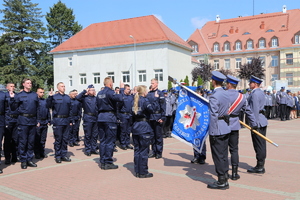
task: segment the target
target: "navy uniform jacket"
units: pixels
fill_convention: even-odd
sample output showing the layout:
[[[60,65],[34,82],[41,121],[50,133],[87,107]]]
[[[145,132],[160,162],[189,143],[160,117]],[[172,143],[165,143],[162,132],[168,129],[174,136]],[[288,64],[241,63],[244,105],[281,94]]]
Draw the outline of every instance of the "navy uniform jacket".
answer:
[[[11,105],[14,100],[14,98],[11,98],[9,93],[7,93],[9,92],[5,93],[6,97],[6,113],[5,117],[6,125],[9,125],[11,123],[17,123],[18,114],[19,114],[18,110],[14,110],[14,112],[11,108]]]
[[[4,92],[0,91],[0,126],[5,126],[5,106],[6,96]],[[1,140],[0,142],[2,142]]]
[[[241,110],[246,113],[250,123],[251,128],[252,127],[256,126],[256,124],[254,116],[252,112],[245,96],[244,94],[243,97],[243,98],[239,105],[232,111],[231,115],[234,115],[238,117],[231,117],[230,118],[230,126],[231,130],[240,130],[241,128],[241,126],[239,120],[239,114]],[[230,101],[230,106],[233,104],[238,97],[239,93],[237,90],[233,89],[228,89],[230,90],[227,90],[229,97]]]
[[[287,104],[287,94],[288,93],[279,91],[277,94],[278,105],[279,104]]]
[[[293,97],[291,95],[287,95],[287,106],[289,107],[293,107],[295,105]]]
[[[150,115],[150,120],[154,120],[156,121],[160,119],[162,119],[164,122],[166,118],[165,116],[166,110],[166,106],[164,94],[159,90],[157,89],[154,91],[149,91],[146,98],[148,99],[150,103],[157,102],[159,99],[159,105],[161,105],[157,108],[156,109],[154,113]],[[155,94],[156,90],[159,96],[160,97],[155,97]]]
[[[147,121],[135,121],[135,119],[141,118],[145,118],[149,120],[150,118],[151,113],[154,113],[160,107],[159,105],[158,98],[151,104],[149,100],[146,98],[140,95],[138,105],[138,109],[137,116],[133,111],[133,106],[134,102],[132,102],[132,113],[134,124],[133,122],[132,129],[132,134],[134,135],[138,135],[146,133],[152,133],[153,131],[150,125]]]
[[[248,100],[251,109],[254,115],[255,119],[256,122],[258,127],[264,127],[268,125],[268,123],[267,119],[264,114],[260,113],[264,108],[264,104],[265,100],[264,92],[259,88],[255,88],[251,93],[249,97],[249,102]]]
[[[216,88],[215,88],[211,95],[209,97],[209,102],[210,118],[209,131],[209,135],[222,135],[227,134],[231,132],[230,126],[223,120],[218,118],[228,114],[229,104],[230,99],[227,91],[220,87]]]
[[[19,113],[18,119],[17,122],[20,125],[28,125],[30,126],[37,125],[37,119],[38,101],[38,96],[35,92],[29,91],[31,92],[25,92],[23,89],[23,91],[17,94],[13,99],[11,103],[12,103],[11,108],[13,111],[17,109]],[[31,115],[29,116],[22,116],[24,115]]]
[[[39,105],[37,113],[37,122],[41,124],[41,125],[45,125],[49,123],[51,123],[51,117],[49,108],[46,107],[46,100],[43,98],[39,98],[38,101]]]
[[[85,95],[87,91],[85,90],[84,89],[81,93],[76,96],[76,99],[81,102],[82,102],[82,106],[84,111],[83,118],[84,121],[95,122],[97,122],[98,112],[96,96]]]
[[[76,121],[80,119],[82,115],[82,103],[76,99],[71,99],[71,117],[73,121]]]
[[[120,93],[122,96],[123,100],[122,102],[118,102],[119,110],[118,108],[119,114],[118,112],[119,116],[121,115],[127,119],[131,117],[132,106],[133,98],[134,100],[134,95],[126,95],[122,90]],[[122,114],[123,112],[123,116]]]
[[[71,99],[68,95],[64,94],[57,93],[52,96],[49,96],[46,101],[47,103],[47,108],[51,108],[52,110],[52,124],[55,126],[60,126],[69,125],[70,123],[74,123],[71,117]],[[62,118],[58,118],[55,116],[60,115],[65,117]]]
[[[108,87],[105,87],[103,90],[99,91],[96,98],[97,102],[98,113],[98,122],[102,122],[117,123],[116,110],[116,102],[120,102],[124,99],[123,98],[121,94],[116,94],[115,91]],[[120,92],[121,92],[125,89],[121,87]]]

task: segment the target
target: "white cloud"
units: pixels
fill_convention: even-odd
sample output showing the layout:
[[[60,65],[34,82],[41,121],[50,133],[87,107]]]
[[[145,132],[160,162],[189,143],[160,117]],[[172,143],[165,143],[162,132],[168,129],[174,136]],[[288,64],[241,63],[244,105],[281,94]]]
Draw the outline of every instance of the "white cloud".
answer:
[[[152,14],[157,18],[162,22],[163,22],[162,16],[157,14]]]
[[[195,17],[191,19],[191,22],[194,28],[202,28],[202,27],[206,22],[211,21],[207,18],[205,18]]]

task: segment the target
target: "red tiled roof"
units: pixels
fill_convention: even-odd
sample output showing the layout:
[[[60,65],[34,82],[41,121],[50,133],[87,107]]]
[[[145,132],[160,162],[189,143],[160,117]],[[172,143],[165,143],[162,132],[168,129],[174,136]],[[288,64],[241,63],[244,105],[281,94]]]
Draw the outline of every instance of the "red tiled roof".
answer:
[[[63,43],[52,50],[51,53],[67,51],[74,50],[89,49],[94,48],[114,46],[122,45],[133,44],[133,39],[128,36],[133,35],[137,43],[142,43],[162,41],[170,41],[178,44],[188,48],[191,48],[189,44],[182,39],[175,33],[170,29],[163,23],[153,15],[146,16],[112,21],[92,24],[87,27]]]
[[[215,54],[225,53],[242,52],[248,52],[260,50],[268,50],[273,49],[270,44],[271,40],[274,36],[278,38],[278,48],[289,47],[294,45],[293,39],[295,34],[300,31],[300,25],[299,21],[300,17],[300,9],[295,9],[293,10],[289,10],[285,13],[280,12],[244,17],[222,20],[218,22],[212,21],[206,23],[201,29],[198,29],[189,37],[188,42],[193,41],[198,44],[198,54],[204,54],[208,53]],[[233,47],[238,39],[242,44],[242,51],[235,51]],[[246,44],[248,39],[253,39],[253,50],[246,50]],[[261,38],[265,39],[266,48],[262,49],[258,49],[258,43]],[[223,51],[223,46],[226,41],[230,42],[230,51]],[[220,48],[219,52],[213,52],[213,45],[217,42]],[[271,29],[275,32],[265,32]],[[251,34],[243,35],[245,32],[249,32]],[[233,33],[229,33],[231,28],[233,29]],[[222,37],[222,35],[228,35],[228,37]]]

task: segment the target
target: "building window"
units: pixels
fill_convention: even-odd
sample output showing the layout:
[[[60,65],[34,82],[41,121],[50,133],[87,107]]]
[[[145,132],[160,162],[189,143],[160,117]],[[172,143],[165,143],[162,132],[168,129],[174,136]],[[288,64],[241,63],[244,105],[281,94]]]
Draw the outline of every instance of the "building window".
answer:
[[[260,39],[259,42],[259,48],[265,48],[265,40],[264,39]]]
[[[245,32],[245,33],[242,34],[244,35],[249,35],[250,33],[249,32]]]
[[[251,57],[247,57],[247,63],[250,64],[251,64],[253,58]]]
[[[107,72],[108,77],[110,77],[113,81],[114,83],[115,81],[114,72]]]
[[[278,39],[277,38],[273,38],[272,41],[272,47],[277,47],[278,45]]]
[[[253,41],[252,40],[248,40],[247,43],[247,49],[253,49]]]
[[[278,56],[272,56],[271,66],[273,67],[277,67],[278,65]]]
[[[300,35],[295,35],[295,44],[300,44]]]
[[[218,52],[219,50],[219,45],[220,44],[216,43],[214,45],[214,52]]]
[[[286,73],[286,78],[288,81],[288,85],[293,85],[293,73]]]
[[[224,45],[224,51],[230,51],[230,43],[228,42],[227,41]]]
[[[81,73],[83,74],[79,74],[80,78],[80,83],[81,85],[86,84],[87,80],[86,75],[86,73]]]
[[[225,59],[224,62],[225,69],[230,69],[230,59]]]
[[[125,83],[131,82],[130,81],[130,75],[129,71],[124,71],[123,73],[122,71],[123,81]]]
[[[155,71],[154,69],[155,78],[159,81],[163,81],[163,70],[161,69],[156,69]]]
[[[94,79],[94,84],[100,84],[100,73],[93,73]]]
[[[69,80],[69,86],[72,87],[73,85],[72,76],[68,76]]]
[[[72,67],[72,58],[68,58],[68,66],[71,67]]]
[[[241,50],[241,42],[236,42],[236,50]]]
[[[219,69],[219,60],[214,60],[214,67],[215,71],[217,69]]]
[[[258,58],[261,60],[262,67],[265,67],[265,56],[262,56]]]
[[[278,74],[272,74],[271,77],[271,81],[275,81],[278,80]]]
[[[220,37],[228,37],[228,35],[226,34],[224,34]]]
[[[265,32],[274,32],[274,30],[270,29]]]
[[[291,65],[293,65],[293,55],[291,52],[290,54],[286,54],[286,64]]]
[[[198,52],[198,45],[194,44],[196,45],[192,45],[192,48],[194,53],[197,52]]]
[[[142,70],[138,71],[139,75],[139,82],[146,82],[146,70]]]
[[[242,60],[241,58],[236,58],[236,69],[240,69]]]

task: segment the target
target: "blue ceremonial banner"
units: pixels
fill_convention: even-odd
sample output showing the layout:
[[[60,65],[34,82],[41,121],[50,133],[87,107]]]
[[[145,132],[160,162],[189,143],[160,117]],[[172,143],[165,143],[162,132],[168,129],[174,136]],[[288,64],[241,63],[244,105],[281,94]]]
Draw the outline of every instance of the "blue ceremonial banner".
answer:
[[[179,89],[178,105],[172,131],[172,136],[177,139],[186,143],[193,147],[197,152],[201,153],[201,151],[207,135],[209,124],[209,104],[205,101],[183,88],[177,87],[178,91]],[[188,88],[194,91],[196,90],[196,87],[189,86]]]

